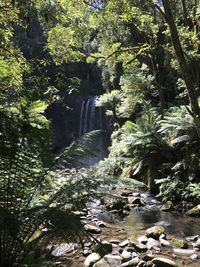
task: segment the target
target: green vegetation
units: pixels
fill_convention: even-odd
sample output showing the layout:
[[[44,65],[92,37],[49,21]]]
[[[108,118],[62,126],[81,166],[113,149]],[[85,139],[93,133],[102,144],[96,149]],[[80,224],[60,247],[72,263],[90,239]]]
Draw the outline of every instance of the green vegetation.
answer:
[[[66,66],[83,62],[91,67],[95,66],[101,73],[101,81],[106,93],[98,97],[97,106],[101,106],[112,119],[114,127],[108,158],[101,162],[95,168],[96,177],[119,176],[133,178],[146,184],[151,192],[156,193],[164,201],[171,200],[175,202],[187,201],[197,205],[200,200],[200,98],[200,4],[198,0],[163,1],[125,0],[53,0],[1,0],[0,5],[0,266],[7,267],[22,263],[29,252],[45,236],[54,236],[61,235],[69,239],[82,239],[84,233],[82,224],[71,211],[79,209],[93,192],[93,181],[81,173],[69,174],[61,181],[55,169],[71,166],[75,157],[83,157],[84,153],[92,153],[85,145],[95,133],[87,135],[61,151],[52,152],[53,137],[51,121],[47,120],[44,112],[53,104],[59,102],[65,103],[65,99],[72,93],[80,90],[80,78],[66,75]],[[22,36],[32,36],[32,41],[25,42]],[[66,204],[73,204],[73,210],[66,210]],[[37,39],[39,30],[43,39]],[[33,238],[36,232],[40,232],[37,237]],[[36,48],[32,43],[35,39]]]

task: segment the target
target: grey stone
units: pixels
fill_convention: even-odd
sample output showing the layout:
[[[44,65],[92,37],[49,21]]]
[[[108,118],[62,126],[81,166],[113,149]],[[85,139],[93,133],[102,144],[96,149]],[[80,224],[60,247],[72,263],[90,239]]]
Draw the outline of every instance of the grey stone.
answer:
[[[197,241],[199,239],[199,235],[193,235],[195,236],[190,236],[186,237],[186,241],[190,242],[193,241]]]
[[[174,210],[174,205],[172,201],[167,201],[166,203],[161,206],[161,210],[163,211],[167,211],[165,212],[170,211]]]
[[[200,204],[191,209],[187,212],[187,215],[195,217],[199,217],[200,215]]]
[[[123,189],[121,192],[121,196],[123,196],[127,197],[132,194],[132,191],[128,189]]]
[[[124,262],[128,261],[132,259],[132,253],[125,250],[121,253],[122,262]]]
[[[110,242],[104,241],[101,243],[99,243],[95,244],[91,247],[92,251],[97,253],[103,257],[103,256],[112,252],[112,244],[108,243]]]
[[[51,252],[51,255],[55,257],[62,257],[67,255],[68,254],[73,252],[76,248],[74,244],[73,243],[67,244],[69,243],[61,243],[61,244],[54,246],[54,247]]]
[[[139,257],[136,257],[132,259],[131,260],[121,264],[120,267],[136,266],[137,266],[140,260],[139,261]]]
[[[124,247],[125,247],[129,244],[129,240],[125,240],[123,241],[118,245],[123,248]]]
[[[152,238],[149,238],[146,245],[149,250],[153,248],[158,247],[159,249],[160,245],[160,242],[159,241]]]
[[[104,256],[104,258],[108,263],[109,265],[114,267],[115,266],[119,266],[121,263],[121,257],[117,255],[107,254],[109,255]]]
[[[148,261],[154,260],[153,259],[155,256],[154,255],[149,253],[149,254],[144,255],[142,258],[143,260],[147,262]]]
[[[106,223],[102,221],[97,221],[96,224],[96,226],[101,227],[106,227]]]
[[[190,256],[190,259],[195,260],[199,259],[199,258],[198,254],[194,254]]]
[[[137,252],[146,252],[147,250],[147,246],[140,243],[135,242],[134,240],[130,240],[129,243],[129,247],[133,247]]]
[[[140,261],[137,266],[138,267],[146,267],[146,262],[144,261]]]
[[[128,197],[128,203],[134,205],[145,206],[145,202],[143,198],[139,197]]]
[[[91,233],[100,233],[101,231],[101,229],[95,226],[88,224],[87,224],[84,226],[85,230],[86,230]]]
[[[159,239],[160,235],[164,233],[165,231],[164,227],[160,226],[154,226],[152,227],[147,229],[146,232],[146,236],[150,238],[150,237],[155,239]]]
[[[86,258],[84,262],[83,267],[90,267],[92,266],[101,259],[101,256],[100,255],[96,253],[93,253],[91,254]]]
[[[177,265],[175,262],[170,259],[165,258],[161,257],[157,257],[159,258],[155,258],[151,261],[155,264],[156,267],[176,267]]]
[[[173,251],[174,254],[182,256],[189,256],[195,254],[196,250],[192,249],[188,249],[174,248]]]
[[[101,261],[96,262],[93,266],[94,267],[110,267],[110,266],[107,261],[106,261],[103,259],[99,260]]]
[[[147,244],[148,238],[146,236],[142,235],[143,236],[138,236],[137,239],[138,242],[144,244],[144,245]]]

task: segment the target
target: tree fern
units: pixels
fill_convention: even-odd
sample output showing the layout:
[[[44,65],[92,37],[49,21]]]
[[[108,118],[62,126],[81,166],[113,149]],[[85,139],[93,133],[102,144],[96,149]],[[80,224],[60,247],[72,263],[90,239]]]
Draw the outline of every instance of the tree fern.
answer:
[[[0,265],[3,267],[10,267],[14,264],[22,262],[24,258],[38,241],[45,235],[62,235],[68,240],[75,240],[80,241],[81,237],[86,233],[79,219],[69,210],[65,210],[65,204],[73,204],[73,210],[80,208],[89,196],[92,181],[80,175],[76,177],[66,177],[65,183],[53,188],[51,186],[52,174],[51,170],[54,164],[58,162],[63,163],[63,158],[71,162],[75,156],[84,154],[84,143],[89,141],[92,135],[97,135],[97,132],[88,135],[84,138],[71,145],[71,147],[62,152],[55,159],[50,150],[51,140],[48,121],[44,118],[43,111],[45,107],[41,102],[36,102],[32,103],[24,99],[14,107],[8,108],[0,111],[0,209]],[[34,239],[33,237],[36,231],[40,232],[39,238]],[[48,229],[44,232],[40,231],[44,228]],[[87,190],[83,190],[86,186]]]

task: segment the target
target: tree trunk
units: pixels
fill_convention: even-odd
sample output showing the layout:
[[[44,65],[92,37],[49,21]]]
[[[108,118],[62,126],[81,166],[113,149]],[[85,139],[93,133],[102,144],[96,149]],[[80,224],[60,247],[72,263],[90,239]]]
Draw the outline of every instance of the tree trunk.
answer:
[[[177,59],[179,63],[180,67],[186,86],[192,111],[192,115],[193,115],[197,130],[199,136],[200,138],[200,108],[198,102],[198,95],[189,69],[183,51],[180,41],[177,28],[171,11],[170,5],[168,0],[162,0],[163,5],[165,14],[165,19],[169,27],[171,36],[172,43],[174,48]]]

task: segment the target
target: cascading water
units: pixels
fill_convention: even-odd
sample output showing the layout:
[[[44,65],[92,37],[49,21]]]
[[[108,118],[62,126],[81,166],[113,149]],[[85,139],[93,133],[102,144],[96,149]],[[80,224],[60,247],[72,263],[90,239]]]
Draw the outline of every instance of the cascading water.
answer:
[[[95,130],[99,129],[102,130],[104,129],[104,113],[102,108],[100,107],[96,107],[96,102],[97,96],[91,96],[91,97],[83,101],[81,109],[80,118],[80,122],[79,135],[80,137],[86,133]],[[94,140],[91,146],[98,149],[99,151],[97,155],[92,159],[82,161],[83,165],[89,166],[94,164],[100,160],[104,157],[105,157],[104,136],[103,131],[99,136],[99,137]]]

